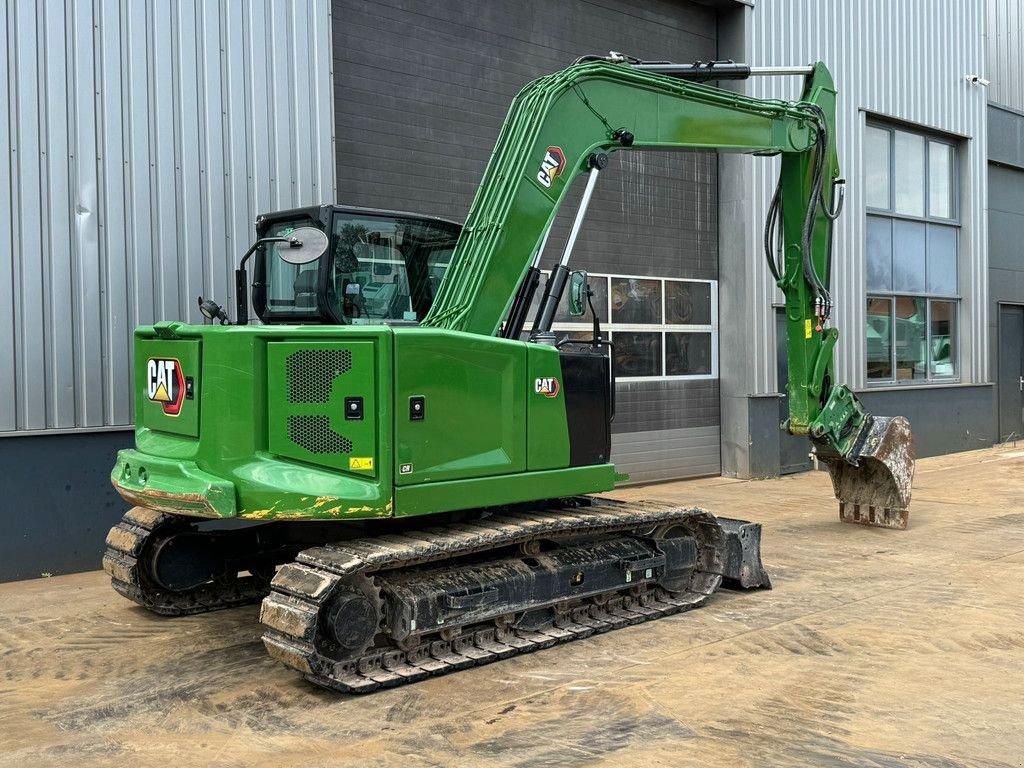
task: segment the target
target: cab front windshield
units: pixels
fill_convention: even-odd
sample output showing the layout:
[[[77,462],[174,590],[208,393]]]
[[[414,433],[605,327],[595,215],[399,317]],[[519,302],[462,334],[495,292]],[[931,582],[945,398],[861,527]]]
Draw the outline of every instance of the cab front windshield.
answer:
[[[335,213],[329,255],[327,301],[330,310],[338,319],[355,324],[401,321],[417,322],[423,319],[431,307],[457,241],[460,227],[446,222],[402,217]]]

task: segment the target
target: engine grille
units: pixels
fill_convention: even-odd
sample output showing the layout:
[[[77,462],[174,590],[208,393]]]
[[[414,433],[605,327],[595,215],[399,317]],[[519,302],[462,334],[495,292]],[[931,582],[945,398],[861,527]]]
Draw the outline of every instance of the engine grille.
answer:
[[[327,403],[330,398],[335,378],[352,370],[352,355],[349,349],[307,349],[296,351],[289,355],[286,362],[287,376],[287,394],[289,403]]]
[[[352,444],[350,440],[331,429],[329,416],[324,415],[294,415],[288,417],[288,429],[289,437],[293,442],[311,453],[317,454],[340,453],[350,454],[352,450]]]

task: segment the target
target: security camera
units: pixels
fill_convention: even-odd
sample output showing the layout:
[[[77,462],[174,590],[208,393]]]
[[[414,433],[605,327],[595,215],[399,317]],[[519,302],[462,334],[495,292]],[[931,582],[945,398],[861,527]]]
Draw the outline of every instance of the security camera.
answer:
[[[987,87],[991,81],[979,75],[968,75],[964,77],[969,83],[983,87]]]

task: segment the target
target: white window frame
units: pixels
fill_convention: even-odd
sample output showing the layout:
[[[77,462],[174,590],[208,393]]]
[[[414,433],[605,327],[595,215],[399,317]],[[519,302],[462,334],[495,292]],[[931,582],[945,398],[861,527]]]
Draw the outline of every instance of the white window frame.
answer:
[[[659,381],[714,380],[719,378],[718,281],[709,279],[666,277],[654,275],[629,275],[618,273],[587,273],[590,279],[600,278],[605,280],[607,301],[607,307],[596,307],[601,321],[602,334],[615,345],[615,332],[661,333],[661,376],[616,376],[616,381],[621,383]],[[660,281],[662,323],[656,324],[615,323],[611,321],[611,282],[612,278]],[[666,346],[665,333],[709,333],[711,337],[711,371],[707,374],[679,375],[666,375]],[[710,285],[710,324],[665,324],[666,299],[666,282],[705,283]],[[592,319],[588,313],[582,319],[571,322],[555,322],[552,327],[553,332],[571,332],[586,333],[592,330]]]

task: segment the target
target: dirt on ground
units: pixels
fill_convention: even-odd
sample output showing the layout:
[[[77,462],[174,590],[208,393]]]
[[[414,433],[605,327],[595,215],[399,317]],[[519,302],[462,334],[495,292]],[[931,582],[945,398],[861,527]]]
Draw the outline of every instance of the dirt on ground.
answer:
[[[763,554],[776,588],[752,593],[720,592],[700,610],[368,696],[345,696],[318,689],[270,659],[263,650],[255,606],[196,617],[165,619],[149,614],[115,594],[100,571],[0,585],[0,766],[448,766],[985,766],[1024,766],[1024,451],[1002,448],[919,461],[909,531],[884,530],[840,523],[826,473],[750,482],[718,478],[628,489],[614,495],[674,501],[764,523]]]

